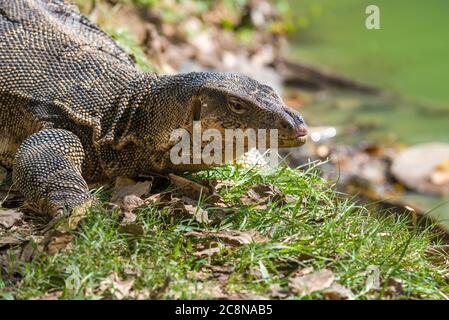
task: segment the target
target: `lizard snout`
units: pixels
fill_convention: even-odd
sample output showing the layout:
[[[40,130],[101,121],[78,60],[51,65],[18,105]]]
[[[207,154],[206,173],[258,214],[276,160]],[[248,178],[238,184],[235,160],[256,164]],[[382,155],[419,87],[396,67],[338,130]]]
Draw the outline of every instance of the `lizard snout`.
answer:
[[[303,145],[306,141],[308,133],[308,129],[303,119],[299,113],[289,108],[285,108],[285,117],[279,120],[278,124],[279,132],[279,147],[292,147],[299,146]]]

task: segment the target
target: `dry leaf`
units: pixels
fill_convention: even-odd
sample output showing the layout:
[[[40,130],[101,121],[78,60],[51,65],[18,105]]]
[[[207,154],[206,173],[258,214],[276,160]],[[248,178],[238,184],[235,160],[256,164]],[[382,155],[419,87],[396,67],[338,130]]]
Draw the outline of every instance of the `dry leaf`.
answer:
[[[264,296],[257,294],[253,292],[243,291],[237,293],[233,293],[225,297],[225,299],[230,300],[269,300],[269,297]]]
[[[234,270],[234,266],[228,265],[208,265],[207,267],[214,272],[227,273],[232,273]]]
[[[49,254],[51,255],[66,249],[68,248],[74,238],[73,234],[67,233],[63,233],[58,231],[54,231],[56,232],[53,232],[48,242],[45,246],[45,251]]]
[[[59,300],[63,293],[62,291],[53,291],[55,292],[50,292],[44,295],[40,296],[37,297],[37,300]]]
[[[131,290],[135,280],[133,279],[128,280],[124,280],[120,279],[118,275],[114,272],[110,272],[107,278],[101,282],[99,289],[101,295],[106,291],[110,291],[113,296],[117,299],[121,300],[129,296]]]
[[[214,248],[210,248],[197,252],[193,253],[193,255],[198,257],[209,256],[209,257],[220,252],[220,248],[218,247],[212,247]]]
[[[316,291],[320,291],[330,287],[334,281],[335,277],[331,270],[324,269],[323,270],[310,274],[302,276],[297,277],[293,277],[289,279],[289,286],[292,291],[296,294],[303,295],[312,293]]]
[[[201,196],[204,197],[212,194],[211,190],[208,187],[187,179],[173,174],[169,174],[169,177],[172,183],[177,189],[179,191],[185,196],[195,200],[199,200]]]
[[[199,207],[195,207],[195,206],[189,204],[185,204],[184,207],[187,212],[194,217],[197,222],[202,223],[209,224],[210,222],[207,211]]]
[[[20,260],[28,262],[32,260],[32,259],[37,253],[41,253],[44,252],[44,245],[42,244],[44,240],[44,236],[31,236],[31,238],[26,245],[24,245],[21,251],[20,256]]]
[[[0,210],[0,226],[1,226],[8,229],[9,228],[16,224],[16,223],[22,219],[23,215],[23,213],[15,210]]]
[[[366,271],[367,275],[365,286],[363,293],[366,293],[372,290],[376,290],[380,289],[380,271],[378,266],[374,265],[369,265]]]
[[[389,278],[388,281],[387,286],[385,289],[385,293],[390,294],[394,296],[401,295],[404,293],[402,282],[403,281],[399,279]]]
[[[186,233],[185,236],[190,236],[204,239],[205,238],[216,238],[221,239],[228,242],[233,245],[244,244],[248,244],[253,242],[260,243],[268,241],[268,238],[262,235],[256,231],[251,229],[252,230],[245,230],[241,231],[237,230],[207,231],[196,232],[196,231]]]
[[[16,237],[12,236],[3,236],[1,237],[0,238],[0,248],[6,246],[10,246],[19,244],[23,242],[23,240],[21,240]]]
[[[132,195],[128,195],[123,198],[120,205],[121,209],[126,212],[129,212],[135,209],[144,205],[145,203],[145,201],[133,194]]]
[[[116,181],[114,189],[110,202],[114,203],[118,205],[125,211],[130,211],[144,204],[144,202],[141,197],[149,194],[152,186],[152,181],[136,182],[128,178],[124,177],[118,177]]]
[[[182,199],[176,198],[177,197],[172,197],[171,202],[174,206],[175,208],[180,210],[184,214],[188,215],[189,216],[193,216],[197,222],[202,223],[209,224],[210,222],[207,211],[200,207],[198,205],[197,201],[194,200],[190,198],[183,196]]]
[[[276,283],[275,283],[270,286],[270,296],[274,298],[277,298],[282,299],[287,297],[289,292],[288,291],[287,289],[281,287],[280,284]]]
[[[124,213],[123,218],[121,222],[123,224],[128,224],[136,222],[137,218],[136,214],[133,213],[129,211],[125,212]]]
[[[259,209],[265,209],[267,208],[265,204],[270,201],[273,202],[280,201],[284,201],[284,196],[280,190],[276,186],[269,184],[258,184],[250,189],[241,199],[242,203],[248,205],[255,204],[259,204]]]
[[[323,290],[323,295],[325,299],[332,300],[354,300],[355,297],[351,290],[337,283],[333,283],[330,287]]]
[[[168,194],[156,193],[158,194],[154,194],[144,199],[145,204],[159,204],[164,200],[169,200],[164,198],[168,198]]]
[[[231,188],[235,186],[236,185],[234,181],[230,180],[218,180],[214,181],[211,181],[210,184],[215,190],[219,190],[226,187],[227,188]]]

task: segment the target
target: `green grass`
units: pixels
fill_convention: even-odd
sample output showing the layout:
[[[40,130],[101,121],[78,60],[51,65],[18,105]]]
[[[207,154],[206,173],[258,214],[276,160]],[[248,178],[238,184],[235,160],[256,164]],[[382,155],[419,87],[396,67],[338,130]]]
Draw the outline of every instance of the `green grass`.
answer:
[[[427,247],[441,243],[433,227],[413,228],[408,217],[386,212],[380,213],[360,206],[335,192],[333,188],[315,174],[315,170],[304,173],[298,170],[281,168],[267,174],[234,166],[223,168],[194,175],[195,179],[229,179],[235,181],[235,187],[221,189],[221,195],[232,207],[220,223],[208,226],[175,214],[169,206],[158,209],[150,206],[137,210],[138,222],[145,228],[142,236],[127,236],[119,232],[117,220],[118,212],[105,210],[100,205],[93,210],[75,233],[76,237],[70,250],[50,256],[42,254],[29,263],[23,263],[9,254],[9,272],[1,275],[0,296],[6,298],[27,299],[39,297],[54,291],[62,291],[62,299],[94,299],[111,297],[106,294],[98,296],[101,284],[110,272],[116,272],[123,279],[135,279],[132,292],[159,292],[155,298],[213,298],[214,294],[208,288],[219,286],[227,293],[246,291],[269,297],[270,285],[277,284],[287,288],[289,274],[298,269],[307,268],[318,270],[325,268],[333,271],[339,283],[351,289],[358,299],[375,298],[421,298],[442,299],[449,291],[446,276],[449,268],[436,260],[431,260],[426,254]],[[207,240],[185,237],[186,232],[208,230],[235,229],[241,230],[255,229],[269,238],[269,242],[232,246],[220,244],[220,252],[208,258],[198,257],[193,254],[207,246]],[[266,210],[241,204],[241,196],[252,186],[260,182],[275,184],[285,194],[295,195],[297,200],[286,205],[276,202],[269,202]],[[379,290],[365,291],[368,266],[379,266],[381,286]],[[210,265],[231,266],[233,270],[226,281],[218,281],[210,272]],[[387,286],[392,280],[402,283],[402,293],[390,293]],[[321,292],[304,296],[292,295],[288,298],[322,298]],[[222,209],[212,207],[207,209],[210,219]],[[13,286],[11,279],[19,274],[23,279]],[[97,192],[100,199],[107,200],[107,193]],[[67,288],[67,282],[76,284]]]

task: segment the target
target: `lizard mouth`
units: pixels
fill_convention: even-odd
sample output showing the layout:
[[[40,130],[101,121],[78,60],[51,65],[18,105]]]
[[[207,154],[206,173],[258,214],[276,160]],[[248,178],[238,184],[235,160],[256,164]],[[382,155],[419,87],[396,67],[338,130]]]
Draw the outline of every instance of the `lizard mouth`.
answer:
[[[301,146],[306,143],[308,135],[308,131],[306,126],[302,124],[293,129],[293,132],[290,131],[288,134],[280,139],[279,147],[284,148],[298,147]]]
[[[295,129],[296,137],[300,145],[303,145],[307,140],[308,134],[308,130],[306,126],[304,125],[300,125]]]

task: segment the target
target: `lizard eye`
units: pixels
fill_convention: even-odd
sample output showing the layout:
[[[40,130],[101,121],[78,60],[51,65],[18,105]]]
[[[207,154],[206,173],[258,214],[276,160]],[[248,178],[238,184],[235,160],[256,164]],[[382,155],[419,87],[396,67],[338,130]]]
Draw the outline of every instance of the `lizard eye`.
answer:
[[[247,110],[243,105],[242,103],[236,101],[232,101],[232,100],[228,102],[228,105],[231,111],[237,114],[244,114]]]

